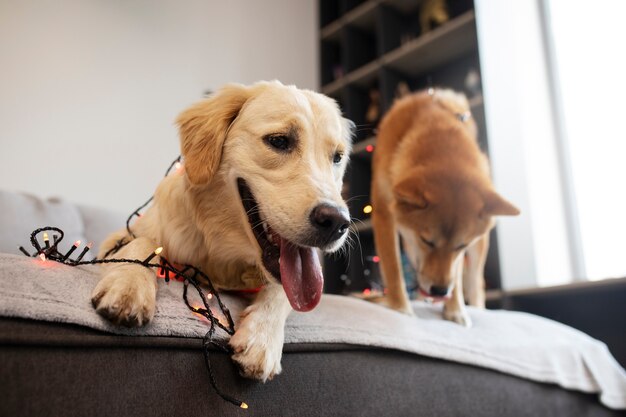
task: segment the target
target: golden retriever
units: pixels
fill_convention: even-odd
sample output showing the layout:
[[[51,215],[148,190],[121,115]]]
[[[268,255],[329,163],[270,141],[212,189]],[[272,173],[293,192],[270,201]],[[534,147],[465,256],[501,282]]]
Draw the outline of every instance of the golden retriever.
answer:
[[[207,273],[217,288],[231,290],[262,288],[250,306],[243,312],[234,335],[229,342],[234,352],[233,358],[246,376],[266,380],[280,372],[285,320],[291,310],[308,311],[318,305],[323,289],[323,278],[316,248],[329,252],[338,250],[346,240],[349,223],[348,209],[340,194],[343,177],[351,147],[352,123],[342,117],[336,102],[326,96],[273,81],[246,86],[236,84],[226,85],[215,94],[184,111],[178,118],[184,169],[163,179],[155,193],[152,206],[131,228],[136,236],[113,257],[144,259],[158,247],[163,246],[163,256],[172,262],[197,266]],[[154,316],[157,289],[155,272],[139,265],[120,265],[103,266],[102,277],[92,294],[92,302],[98,312],[114,322],[129,325],[143,325]],[[124,229],[111,235],[101,247],[101,257],[121,238],[132,239]]]
[[[400,264],[399,231],[405,252],[418,274],[419,292],[424,296],[445,300],[443,317],[470,328],[471,322],[464,305],[464,288],[471,305],[484,307],[484,267],[487,254],[489,231],[495,225],[494,216],[519,214],[519,210],[495,191],[490,178],[488,160],[478,147],[476,124],[472,118],[466,97],[451,90],[439,90],[430,89],[406,97],[396,102],[381,122],[373,162],[372,201],[373,207],[372,218],[376,246],[380,259],[382,273],[387,289],[387,303],[392,308],[412,315]],[[465,254],[468,261],[464,267]]]

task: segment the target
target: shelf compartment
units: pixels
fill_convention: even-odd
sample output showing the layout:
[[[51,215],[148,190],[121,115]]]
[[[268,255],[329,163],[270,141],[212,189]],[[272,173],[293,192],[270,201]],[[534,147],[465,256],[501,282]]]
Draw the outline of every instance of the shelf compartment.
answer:
[[[354,65],[354,60],[350,62],[344,62],[344,70],[348,71],[345,76],[328,83],[323,83],[322,93],[329,95],[334,95],[342,89],[354,84],[363,86],[375,79],[378,74],[384,67],[391,70],[417,77],[455,59],[471,53],[477,51],[477,42],[474,11],[470,11],[423,35],[358,68],[351,70],[349,64]],[[346,45],[350,45],[349,39],[345,39]]]
[[[326,41],[321,42],[321,65],[322,69],[321,74],[321,82],[324,84],[334,83],[343,79],[346,71],[343,61],[343,52],[341,46],[338,42]]]
[[[354,85],[365,88],[369,87],[376,81],[380,67],[379,63],[377,61],[373,61],[359,68],[345,76],[329,84],[322,88],[322,93],[331,96],[335,96],[344,88],[350,85]]]
[[[469,11],[439,27],[405,44],[383,56],[381,64],[397,71],[415,75],[426,72],[461,56],[477,49],[477,43],[474,11]]]
[[[375,33],[364,30],[356,27],[348,26],[343,29],[341,33],[341,43],[344,47],[343,62],[345,70],[349,73],[375,60],[376,58],[376,44]]]
[[[376,8],[379,4],[381,0],[370,0],[359,5],[336,20],[324,26],[319,33],[322,40],[338,40],[342,29],[349,26],[355,27],[367,31],[373,32],[376,23],[375,12]]]

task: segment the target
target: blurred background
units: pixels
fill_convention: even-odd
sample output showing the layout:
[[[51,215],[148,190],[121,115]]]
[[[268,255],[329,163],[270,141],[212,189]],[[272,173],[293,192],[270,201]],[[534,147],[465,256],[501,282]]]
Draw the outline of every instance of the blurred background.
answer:
[[[369,292],[382,289],[371,231],[369,198],[370,164],[376,145],[376,124],[395,99],[410,91],[434,86],[450,86],[466,93],[479,126],[481,147],[490,157],[496,189],[522,209],[521,217],[501,219],[494,231],[486,273],[489,306],[531,311],[569,323],[609,342],[623,364],[626,357],[626,254],[625,178],[622,162],[626,153],[625,113],[626,75],[626,2],[619,0],[344,0],[182,1],[148,0],[110,1],[99,0],[23,1],[0,0],[0,189],[50,196],[127,213],[146,200],[179,150],[174,120],[181,109],[228,82],[250,83],[264,79],[279,79],[284,83],[317,90],[337,99],[347,117],[366,127],[359,132],[345,188],[361,243],[348,256],[325,259],[327,293]],[[406,279],[410,287],[416,278],[407,264]]]

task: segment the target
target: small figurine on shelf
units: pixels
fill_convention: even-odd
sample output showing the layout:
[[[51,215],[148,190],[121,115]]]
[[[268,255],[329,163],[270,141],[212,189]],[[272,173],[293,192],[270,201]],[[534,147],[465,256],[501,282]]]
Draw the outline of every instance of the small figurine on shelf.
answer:
[[[412,32],[405,32],[407,33],[403,33],[400,37],[400,45],[404,45],[410,42],[415,38],[415,34]]]
[[[395,92],[395,97],[396,99],[400,99],[410,94],[411,90],[407,82],[405,81],[401,81],[397,84]]]
[[[380,95],[380,90],[376,87],[372,87],[369,91],[369,96],[370,100],[365,116],[365,121],[373,127],[377,125],[379,121],[381,116]]]
[[[470,103],[482,97],[481,81],[479,72],[475,68],[471,67],[467,73],[464,81],[465,89],[467,93],[467,97]]]
[[[337,80],[343,77],[344,76],[344,72],[343,67],[341,64],[337,64],[332,67],[332,73],[335,80]]]
[[[422,35],[428,32],[434,28],[441,25],[446,22],[449,21],[450,17],[445,0],[424,0],[420,8],[420,26]]]

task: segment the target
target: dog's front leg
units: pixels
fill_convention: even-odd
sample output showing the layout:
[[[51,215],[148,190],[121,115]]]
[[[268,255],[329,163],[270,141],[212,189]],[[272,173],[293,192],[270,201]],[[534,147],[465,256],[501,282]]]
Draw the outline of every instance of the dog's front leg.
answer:
[[[236,332],[232,337],[229,343],[234,352],[233,359],[240,365],[242,374],[247,377],[266,381],[281,372],[281,361],[284,338],[284,328],[287,317],[291,311],[291,307],[281,284],[267,284],[258,295],[256,299],[241,315]]]
[[[383,279],[387,290],[386,301],[388,306],[393,309],[408,315],[414,315],[409,299],[404,279],[401,268],[400,249],[399,239],[394,220],[391,213],[387,208],[387,203],[381,199],[374,198],[374,203],[377,208],[372,215],[372,219],[374,230],[374,235],[377,253],[380,257],[380,263]]]
[[[461,256],[455,261],[454,268],[455,279],[454,277],[455,284],[453,288],[451,298],[444,303],[443,315],[446,320],[450,320],[468,328],[472,326],[472,323],[464,303],[463,290],[463,280],[462,276],[463,272],[463,257]]]
[[[471,246],[467,250],[467,264],[463,272],[463,284],[465,292],[469,305],[481,308],[485,308],[485,286],[484,271],[489,245],[489,234],[487,233],[480,238]]]
[[[141,326],[153,318],[155,311],[157,286],[155,273],[151,269],[135,264],[103,264],[102,269],[102,277],[92,293],[92,303],[98,313],[109,319],[114,323],[129,326]],[[112,258],[145,259],[157,248],[157,244],[149,238],[141,237],[133,240],[117,252]],[[156,257],[151,262],[158,263],[160,258]]]

